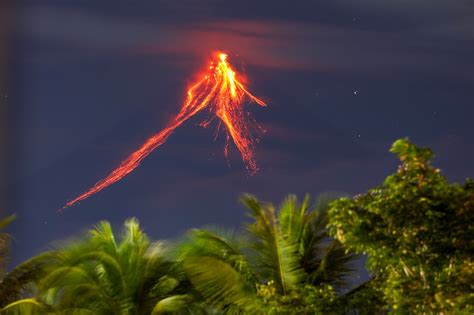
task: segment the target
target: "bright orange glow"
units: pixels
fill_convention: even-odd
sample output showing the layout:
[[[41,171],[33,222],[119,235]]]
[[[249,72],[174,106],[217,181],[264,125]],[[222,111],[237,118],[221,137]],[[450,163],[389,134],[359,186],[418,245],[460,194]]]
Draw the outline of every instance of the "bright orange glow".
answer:
[[[226,127],[228,133],[227,140],[231,137],[240,153],[249,173],[253,174],[258,170],[254,156],[254,149],[255,141],[252,136],[251,131],[252,126],[259,128],[249,113],[245,111],[243,106],[246,99],[259,105],[266,106],[265,102],[252,95],[238,79],[236,73],[227,60],[227,53],[217,52],[215,61],[211,61],[208,71],[200,80],[192,84],[187,93],[187,98],[178,114],[168,124],[163,130],[149,138],[139,149],[134,152],[106,177],[98,182],[90,189],[74,199],[66,203],[62,210],[95,194],[123,178],[139,166],[140,162],[154,150],[163,144],[176,128],[203,109],[208,108],[210,112],[217,116]],[[207,127],[211,121],[209,120],[200,125]],[[228,152],[228,141],[224,150],[226,157]]]

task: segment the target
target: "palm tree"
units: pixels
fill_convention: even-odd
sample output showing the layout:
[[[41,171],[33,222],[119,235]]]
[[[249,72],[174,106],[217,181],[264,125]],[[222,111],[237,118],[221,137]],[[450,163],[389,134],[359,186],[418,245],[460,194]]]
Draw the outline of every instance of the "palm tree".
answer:
[[[23,266],[42,265],[41,277],[35,281],[35,292],[32,297],[14,302],[4,307],[4,313],[73,314],[159,314],[178,311],[182,313],[200,313],[201,307],[193,301],[185,275],[180,266],[172,261],[166,244],[162,242],[151,242],[141,229],[136,219],[130,219],[125,222],[120,242],[116,241],[111,225],[107,222],[101,222],[91,231],[86,239],[73,243],[51,252],[45,257],[24,263]],[[40,264],[44,259],[48,259],[48,264]],[[22,273],[14,269],[13,274]]]
[[[326,229],[327,221],[325,210],[327,201],[310,208],[308,196],[302,203],[297,203],[297,198],[291,195],[286,198],[278,210],[270,203],[262,203],[250,195],[244,195],[241,200],[248,209],[252,222],[246,225],[245,232],[240,235],[202,230],[195,230],[190,233],[188,240],[181,245],[181,258],[189,279],[206,301],[217,309],[229,313],[259,312],[264,313],[314,313],[334,310],[338,299],[338,292],[349,287],[348,279],[354,272],[352,265],[356,257],[347,253],[336,240],[329,240]]]

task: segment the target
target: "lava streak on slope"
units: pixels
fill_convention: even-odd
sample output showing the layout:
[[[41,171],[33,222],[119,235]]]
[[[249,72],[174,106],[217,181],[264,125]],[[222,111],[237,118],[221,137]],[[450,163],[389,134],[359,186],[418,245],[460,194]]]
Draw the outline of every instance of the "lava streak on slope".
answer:
[[[229,141],[230,137],[240,152],[249,174],[253,174],[258,170],[254,155],[255,140],[252,136],[252,126],[260,129],[251,116],[243,107],[247,100],[262,106],[266,106],[265,102],[251,94],[240,80],[227,59],[227,54],[218,51],[208,67],[207,71],[200,80],[192,84],[187,93],[187,97],[179,113],[159,132],[148,139],[139,149],[134,152],[106,177],[98,182],[91,188],[77,197],[67,202],[61,210],[69,207],[82,200],[87,198],[120,180],[139,166],[140,162],[158,147],[165,143],[167,139],[174,131],[178,127],[187,120],[202,110],[207,108],[212,115],[211,119],[204,122],[200,125],[206,127],[217,116],[220,120],[219,124],[224,124],[227,130],[227,141],[224,152],[227,156]]]

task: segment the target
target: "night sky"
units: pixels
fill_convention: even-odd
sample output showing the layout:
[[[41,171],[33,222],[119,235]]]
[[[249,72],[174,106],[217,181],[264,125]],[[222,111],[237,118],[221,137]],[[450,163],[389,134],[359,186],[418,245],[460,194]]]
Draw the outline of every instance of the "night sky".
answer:
[[[407,136],[416,143],[433,148],[437,156],[436,163],[451,181],[461,181],[474,176],[474,124],[474,1],[468,0],[246,1],[189,0],[119,1],[66,1],[62,0],[18,1],[11,11],[7,94],[3,96],[8,106],[9,153],[6,212],[19,215],[9,232],[14,236],[12,266],[49,247],[52,241],[78,234],[104,218],[117,227],[128,217],[137,216],[148,234],[155,238],[176,238],[189,228],[213,225],[236,228],[245,220],[245,211],[237,200],[244,191],[263,199],[278,203],[288,194],[336,192],[353,195],[376,185],[397,168],[397,161],[388,151],[393,141]],[[251,91],[269,103],[267,108],[251,105],[247,108],[267,131],[255,151],[260,170],[254,177],[248,174],[235,147],[231,146],[230,167],[223,153],[225,134],[213,141],[215,125],[205,129],[198,126],[206,114],[192,118],[176,131],[165,144],[150,155],[137,170],[116,184],[60,214],[56,212],[65,202],[81,193],[107,174],[151,135],[160,130],[181,107],[186,88],[215,50],[225,50],[237,70],[247,76]]]

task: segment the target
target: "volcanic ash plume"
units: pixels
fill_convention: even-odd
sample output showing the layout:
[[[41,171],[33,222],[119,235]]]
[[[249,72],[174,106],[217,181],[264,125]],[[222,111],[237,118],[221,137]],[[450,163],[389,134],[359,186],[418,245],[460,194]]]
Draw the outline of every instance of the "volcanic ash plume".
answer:
[[[261,128],[255,122],[248,112],[244,110],[244,105],[247,100],[262,106],[266,106],[265,102],[251,94],[239,80],[237,75],[227,60],[228,56],[224,53],[216,53],[214,60],[210,64],[205,75],[188,89],[186,99],[179,113],[169,122],[165,128],[148,139],[139,149],[134,152],[106,177],[98,182],[91,188],[77,197],[66,203],[62,210],[95,194],[123,178],[139,166],[140,162],[158,147],[165,143],[167,139],[174,131],[178,127],[187,120],[202,110],[207,108],[212,115],[211,119],[204,122],[200,125],[207,127],[212,119],[216,117],[220,119],[219,125],[223,124],[227,130],[227,142],[224,152],[227,157],[229,140],[231,137],[240,153],[249,173],[253,174],[258,170],[254,155],[254,149],[255,141],[251,133],[253,127]]]

